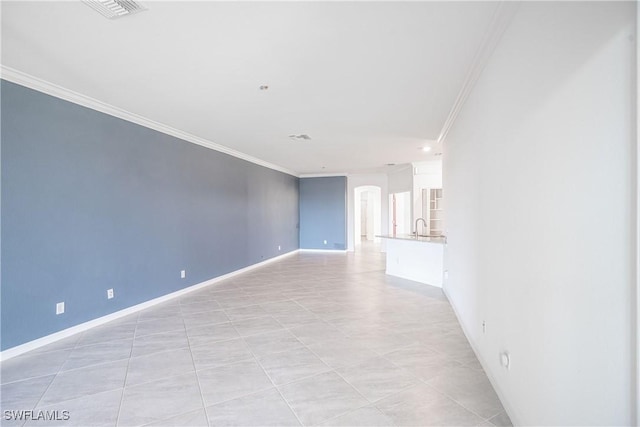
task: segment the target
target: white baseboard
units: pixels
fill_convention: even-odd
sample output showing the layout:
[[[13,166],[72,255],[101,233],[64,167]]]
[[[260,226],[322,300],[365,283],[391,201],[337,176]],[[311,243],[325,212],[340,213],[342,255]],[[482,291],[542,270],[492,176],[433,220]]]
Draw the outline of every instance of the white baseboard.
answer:
[[[4,361],[30,351],[93,328],[137,312],[201,289],[238,275],[281,260],[299,252],[301,250],[298,249],[226,274],[156,298],[80,324],[5,350],[0,353],[0,361]]]
[[[475,345],[475,343],[469,338],[470,336],[455,305],[452,300],[444,285],[442,289],[455,314],[466,338],[472,348],[491,384],[499,398],[513,425],[515,426],[522,425],[519,421],[505,394],[501,390],[492,375],[490,370],[488,369],[488,365]]]

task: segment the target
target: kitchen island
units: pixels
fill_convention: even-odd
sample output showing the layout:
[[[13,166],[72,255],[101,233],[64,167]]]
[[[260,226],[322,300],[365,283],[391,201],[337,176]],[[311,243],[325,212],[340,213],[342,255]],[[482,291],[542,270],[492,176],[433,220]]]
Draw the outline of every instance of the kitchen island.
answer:
[[[443,266],[444,248],[447,238],[441,237],[406,235],[382,235],[376,236],[384,239],[386,250],[386,274],[407,279],[441,288],[443,283]]]

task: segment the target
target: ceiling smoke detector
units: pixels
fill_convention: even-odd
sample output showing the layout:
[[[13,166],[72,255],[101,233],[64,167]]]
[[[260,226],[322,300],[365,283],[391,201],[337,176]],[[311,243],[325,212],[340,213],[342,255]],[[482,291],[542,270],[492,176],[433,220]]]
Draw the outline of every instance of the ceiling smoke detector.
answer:
[[[109,19],[114,19],[146,10],[144,7],[132,0],[81,0],[86,4],[104,16]]]
[[[309,135],[305,134],[293,134],[289,135],[289,138],[296,140],[311,140],[311,138]]]

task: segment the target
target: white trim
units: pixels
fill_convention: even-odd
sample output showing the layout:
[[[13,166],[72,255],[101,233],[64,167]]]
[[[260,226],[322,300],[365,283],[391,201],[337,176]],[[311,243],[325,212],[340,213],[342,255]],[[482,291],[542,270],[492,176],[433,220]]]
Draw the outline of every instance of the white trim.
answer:
[[[0,78],[76,104],[149,128],[194,144],[202,146],[255,164],[298,177],[298,173],[288,169],[262,160],[249,155],[215,143],[211,141],[163,124],[117,107],[57,85],[20,71],[0,64]]]
[[[460,326],[465,336],[476,356],[503,406],[513,425],[516,426],[523,425],[517,417],[515,412],[507,398],[507,397],[498,386],[498,382],[493,377],[491,372],[488,368],[488,365],[476,347],[473,341],[469,339],[470,335],[467,330],[457,309],[449,295],[444,285],[442,288],[443,292],[452,308]]]
[[[443,142],[470,94],[502,36],[512,19],[519,6],[520,0],[503,0],[497,7],[490,23],[472,63],[458,95],[453,105],[437,139],[438,144]]]
[[[299,178],[307,178],[326,177],[335,177],[348,176],[348,174],[346,173],[319,173],[317,174],[301,174],[300,173]]]
[[[93,328],[123,317],[140,311],[217,283],[230,278],[281,260],[284,258],[297,254],[299,249],[290,252],[226,274],[156,298],[86,322],[14,347],[5,350],[0,353],[0,361],[4,361],[30,351]]]
[[[299,249],[299,252],[306,253],[332,253],[345,254],[349,251],[347,250],[340,250],[320,249]]]

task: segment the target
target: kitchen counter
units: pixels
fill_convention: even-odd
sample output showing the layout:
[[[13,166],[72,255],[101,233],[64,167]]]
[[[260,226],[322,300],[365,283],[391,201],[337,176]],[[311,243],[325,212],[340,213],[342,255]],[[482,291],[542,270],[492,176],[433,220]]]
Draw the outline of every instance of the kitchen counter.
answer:
[[[442,244],[446,244],[446,237],[442,236],[432,236],[418,235],[417,237],[413,234],[399,234],[397,235],[376,235],[376,237],[387,239],[405,240],[421,242],[435,243]]]
[[[411,235],[382,235],[376,236],[385,239],[386,253],[386,274],[442,288],[443,280],[443,268],[444,248],[446,244],[446,237],[417,236]]]

